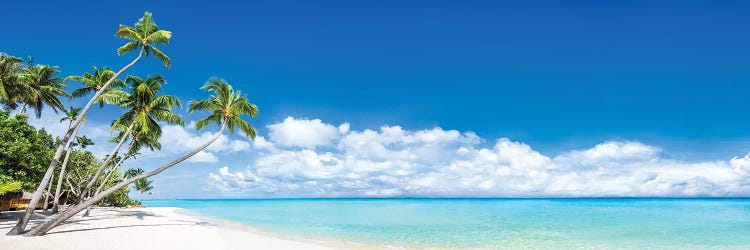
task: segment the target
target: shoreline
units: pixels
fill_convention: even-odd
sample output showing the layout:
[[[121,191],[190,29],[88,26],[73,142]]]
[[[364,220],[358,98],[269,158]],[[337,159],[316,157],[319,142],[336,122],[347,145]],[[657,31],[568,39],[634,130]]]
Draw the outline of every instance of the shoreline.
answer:
[[[156,208],[169,208],[174,209],[175,213],[193,217],[225,229],[245,232],[278,239],[313,244],[331,248],[334,249],[365,249],[369,250],[382,249],[403,249],[405,248],[380,246],[364,243],[343,239],[324,237],[311,237],[297,236],[274,232],[262,229],[245,224],[202,214],[196,211],[177,207],[153,207]]]
[[[18,215],[22,212],[3,212],[0,218],[0,246],[9,249],[205,249],[246,249],[250,246],[259,249],[370,249],[377,249],[376,247],[332,239],[322,239],[304,238],[272,233],[241,224],[202,215],[190,210],[174,207],[122,208],[99,207],[92,209],[90,217],[75,216],[66,223],[55,228],[46,235],[37,237],[9,236],[3,234],[17,222],[13,217]],[[29,228],[36,225],[48,217],[38,213],[29,224]]]

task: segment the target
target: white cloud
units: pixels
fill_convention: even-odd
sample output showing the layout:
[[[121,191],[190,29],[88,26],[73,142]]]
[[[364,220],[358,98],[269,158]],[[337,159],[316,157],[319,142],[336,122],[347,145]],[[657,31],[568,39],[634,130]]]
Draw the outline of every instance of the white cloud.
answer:
[[[163,131],[160,141],[163,146],[163,150],[171,150],[177,152],[187,152],[196,148],[204,144],[214,137],[216,133],[208,132],[200,133],[190,131],[183,127],[175,125],[164,125],[162,129]],[[240,152],[249,150],[250,146],[250,142],[243,140],[235,140],[229,139],[226,135],[222,135],[206,149],[206,151],[215,152],[226,152],[230,153],[235,152]]]
[[[101,123],[89,120],[84,123],[78,132],[78,136],[85,136],[93,140],[95,144],[86,148],[88,150],[98,157],[104,157],[109,154],[114,147],[114,143],[109,143],[108,140],[113,137],[113,135],[108,124]],[[69,121],[60,122],[60,119],[65,116],[61,113],[56,114],[52,112],[47,112],[39,118],[36,118],[32,113],[28,119],[29,124],[38,129],[44,128],[47,132],[54,137],[63,137],[67,132],[69,124]]]
[[[251,187],[256,183],[257,183],[262,181],[252,173],[246,176],[245,174],[239,172],[233,173],[229,171],[228,167],[225,166],[220,168],[218,174],[209,173],[209,182],[213,184],[217,188],[225,192],[241,192]]]
[[[348,123],[344,123],[340,125],[339,124],[338,129],[341,134],[345,134],[349,132],[350,130],[350,124]]]
[[[323,123],[320,119],[315,119],[311,120],[305,119],[296,119],[292,117],[286,117],[283,122],[277,123],[268,126],[269,132],[269,137],[271,141],[282,146],[291,147],[302,147],[311,148],[317,146],[324,146],[329,145],[339,136],[339,131],[346,132],[350,129],[348,124],[343,124],[338,128],[332,125]]]
[[[385,126],[377,130],[350,131],[348,122],[337,127],[318,120],[300,120],[291,117],[271,126],[271,142],[260,136],[253,146],[260,150],[256,159],[244,170],[233,172],[224,167],[218,174],[210,173],[211,183],[220,190],[245,193],[249,195],[334,197],[338,196],[495,197],[591,197],[614,196],[746,196],[750,191],[750,155],[723,161],[684,161],[662,157],[659,148],[638,142],[624,141],[607,141],[587,149],[572,150],[553,156],[544,155],[526,144],[505,138],[498,139],[492,146],[482,146],[482,139],[473,133],[439,128],[411,131],[395,126]],[[329,145],[332,147],[314,148],[320,145]]]
[[[275,150],[274,144],[270,142],[265,139],[265,137],[261,136],[256,136],[256,137],[253,142],[253,147],[254,149],[265,150]]]
[[[186,160],[185,162],[207,163],[215,163],[219,161],[219,160],[213,153],[204,151],[199,151],[199,152]]]

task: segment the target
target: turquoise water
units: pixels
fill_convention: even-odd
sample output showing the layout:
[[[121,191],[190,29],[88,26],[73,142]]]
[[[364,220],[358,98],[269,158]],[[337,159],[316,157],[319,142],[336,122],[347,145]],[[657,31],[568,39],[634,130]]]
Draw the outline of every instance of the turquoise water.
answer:
[[[209,216],[246,224],[263,230],[303,237],[336,238],[384,246],[415,248],[622,248],[641,249],[645,248],[750,249],[750,200],[746,199],[273,199],[269,200],[160,200],[144,201],[145,205],[154,207],[165,206],[185,208]]]

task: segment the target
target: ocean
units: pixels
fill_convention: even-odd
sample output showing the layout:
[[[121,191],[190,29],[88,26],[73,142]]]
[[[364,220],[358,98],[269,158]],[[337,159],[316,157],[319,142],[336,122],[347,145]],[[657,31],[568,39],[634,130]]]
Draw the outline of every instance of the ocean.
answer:
[[[298,237],[338,239],[380,246],[412,248],[473,249],[537,248],[544,249],[750,249],[750,199],[613,199],[213,199],[155,200],[143,201],[147,207],[177,207],[187,209],[202,215],[244,224],[265,231]]]

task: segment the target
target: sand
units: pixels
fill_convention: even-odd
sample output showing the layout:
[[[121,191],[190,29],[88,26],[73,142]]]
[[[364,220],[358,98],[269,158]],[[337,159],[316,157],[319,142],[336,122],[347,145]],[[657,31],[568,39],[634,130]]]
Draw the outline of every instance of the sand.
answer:
[[[234,224],[196,216],[178,208],[160,207],[158,208],[97,208],[92,211],[90,217],[83,218],[78,214],[64,224],[52,230],[46,235],[38,237],[8,236],[4,235],[16,222],[8,218],[14,216],[13,212],[3,212],[0,216],[0,249],[192,249],[336,249],[351,248],[340,246],[333,242],[285,238],[257,231]],[[45,216],[36,216],[30,225],[34,225],[45,219]]]

